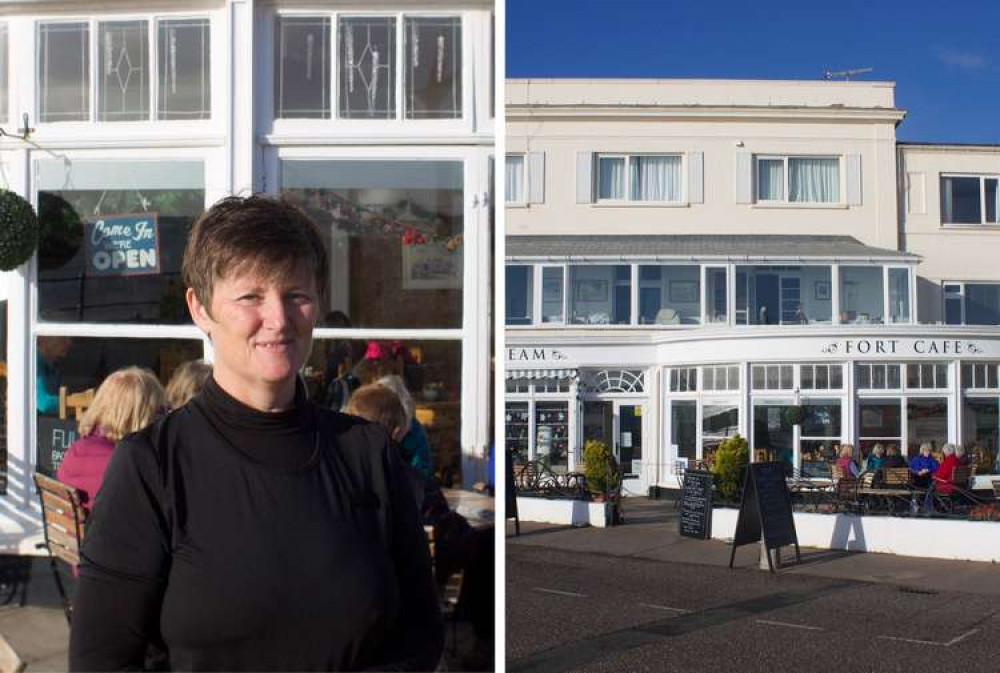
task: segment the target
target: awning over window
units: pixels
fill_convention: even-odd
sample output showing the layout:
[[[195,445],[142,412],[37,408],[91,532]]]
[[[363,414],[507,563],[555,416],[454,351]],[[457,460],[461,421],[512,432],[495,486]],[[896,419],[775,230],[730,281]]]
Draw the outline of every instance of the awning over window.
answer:
[[[505,378],[509,380],[528,380],[551,379],[578,379],[578,370],[574,368],[563,368],[561,369],[548,369],[514,370],[508,369],[505,373]]]

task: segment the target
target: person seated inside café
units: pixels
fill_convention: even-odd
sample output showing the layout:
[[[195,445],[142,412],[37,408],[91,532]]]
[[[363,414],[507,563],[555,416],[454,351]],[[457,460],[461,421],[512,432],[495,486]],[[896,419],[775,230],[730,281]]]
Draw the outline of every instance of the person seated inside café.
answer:
[[[843,470],[844,477],[856,478],[860,473],[860,469],[858,464],[854,458],[854,445],[847,443],[841,446],[840,452],[840,456],[836,462],[836,465]]]
[[[869,471],[874,471],[886,466],[885,465],[886,459],[884,446],[880,443],[876,443],[872,449],[872,453],[868,457],[865,463],[865,469]]]
[[[942,446],[943,458],[937,469],[933,474],[934,489],[943,495],[951,495],[954,489],[953,482],[955,468],[959,466],[960,462],[957,453],[956,446],[951,443],[947,443]]]
[[[886,468],[892,468],[907,467],[906,460],[900,455],[898,446],[895,444],[889,444],[886,450],[886,454],[883,460],[881,467]]]
[[[914,483],[917,487],[925,488],[931,485],[933,476],[939,468],[939,463],[931,454],[933,446],[928,441],[920,445],[920,453],[910,460],[909,467],[914,479]]]

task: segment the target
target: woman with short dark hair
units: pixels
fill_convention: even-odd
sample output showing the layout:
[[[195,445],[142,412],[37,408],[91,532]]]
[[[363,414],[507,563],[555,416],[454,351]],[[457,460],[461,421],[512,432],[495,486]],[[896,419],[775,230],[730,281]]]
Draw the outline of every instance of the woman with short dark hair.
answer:
[[[297,374],[310,353],[313,330],[328,280],[327,256],[315,224],[299,208],[270,198],[230,198],[218,202],[194,224],[185,253],[183,272],[191,318],[214,344],[213,373],[200,394],[159,422],[120,443],[113,458],[85,540],[71,639],[70,666],[72,670],[114,670],[141,667],[147,644],[163,642],[175,670],[433,670],[444,640],[427,547],[402,463],[384,430],[309,402]]]

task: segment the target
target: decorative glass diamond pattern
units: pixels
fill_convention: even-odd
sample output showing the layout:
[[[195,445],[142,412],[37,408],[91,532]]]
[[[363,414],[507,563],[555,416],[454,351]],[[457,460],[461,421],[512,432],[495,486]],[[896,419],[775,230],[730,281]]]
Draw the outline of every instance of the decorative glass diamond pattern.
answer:
[[[340,98],[339,115],[344,118],[392,118],[396,117],[395,88],[395,41],[396,19],[389,17],[352,17],[340,19]]]
[[[581,387],[585,393],[645,393],[644,380],[644,373],[640,370],[582,370],[581,375]]]
[[[99,72],[103,74],[98,83],[98,121],[144,120],[149,118],[148,53],[148,20],[136,21],[105,22],[99,23],[99,43],[102,47],[99,51]]]

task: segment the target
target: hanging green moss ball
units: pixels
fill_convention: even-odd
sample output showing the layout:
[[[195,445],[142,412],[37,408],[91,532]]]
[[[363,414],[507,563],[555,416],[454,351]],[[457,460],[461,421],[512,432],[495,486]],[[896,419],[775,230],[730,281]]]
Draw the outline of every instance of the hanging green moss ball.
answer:
[[[30,203],[14,192],[8,191],[0,191],[0,270],[7,271],[15,269],[28,260],[38,247],[39,237],[39,226],[37,217]]]

